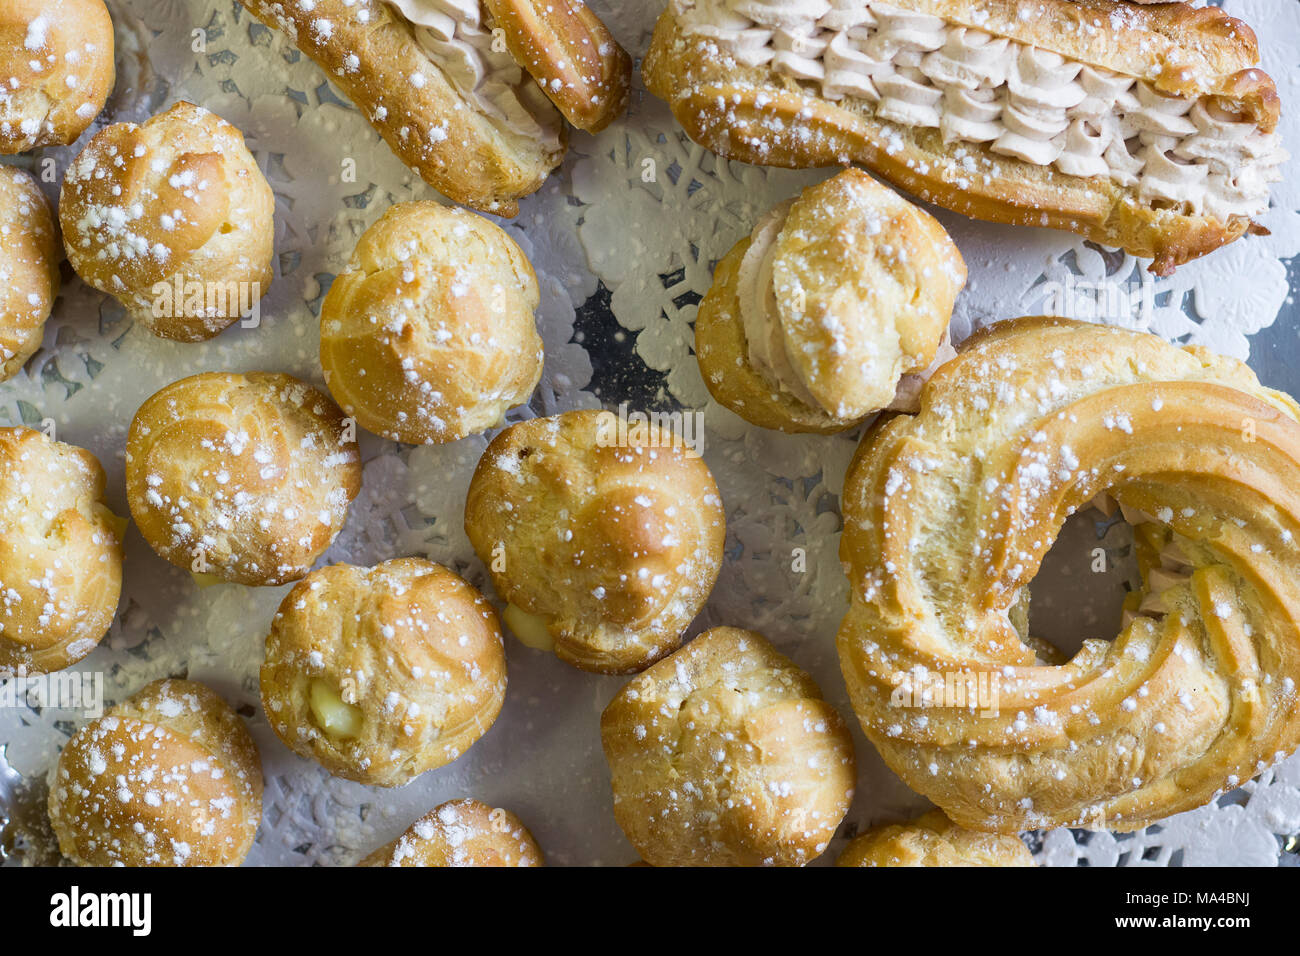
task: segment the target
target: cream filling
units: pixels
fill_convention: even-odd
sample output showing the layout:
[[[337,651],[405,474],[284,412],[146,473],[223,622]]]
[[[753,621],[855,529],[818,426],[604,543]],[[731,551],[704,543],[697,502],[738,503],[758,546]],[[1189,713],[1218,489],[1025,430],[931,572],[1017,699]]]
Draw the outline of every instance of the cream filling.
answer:
[[[795,200],[791,199],[775,207],[757,223],[737,274],[737,293],[749,364],[766,380],[808,406],[836,417],[843,417],[842,407],[862,407],[863,402],[849,400],[840,407],[828,407],[813,395],[789,352],[773,271],[778,239],[785,225]],[[887,410],[918,412],[921,388],[938,366],[956,354],[945,331],[934,362],[924,371],[905,374],[898,383],[895,397]]]
[[[480,0],[385,0],[394,14],[411,26],[415,38],[432,62],[444,72],[456,90],[480,113],[499,126],[515,134],[538,141],[549,152],[561,148],[561,123],[559,113],[540,88],[513,58],[502,42],[495,41]],[[413,76],[410,81],[417,86],[423,81]]]
[[[946,142],[986,143],[991,151],[1078,177],[1107,177],[1123,187],[1135,187],[1140,200],[1219,218],[1257,215],[1268,207],[1268,184],[1281,180],[1279,167],[1288,157],[1277,133],[1264,134],[1254,123],[1223,111],[1212,97],[1193,99],[1164,95],[1147,82],[1064,59],[1059,54],[872,0],[671,0],[674,13],[688,34],[708,37],[745,67],[768,67],[798,80],[818,83],[825,99],[857,98],[874,104],[876,117],[904,126],[938,128]]]

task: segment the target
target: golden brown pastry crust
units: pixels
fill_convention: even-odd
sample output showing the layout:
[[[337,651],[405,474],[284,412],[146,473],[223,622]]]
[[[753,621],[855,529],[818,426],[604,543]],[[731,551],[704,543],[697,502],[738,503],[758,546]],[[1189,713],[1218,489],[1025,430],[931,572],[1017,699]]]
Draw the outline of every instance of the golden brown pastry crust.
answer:
[[[369,867],[539,867],[544,865],[542,853],[531,834],[515,814],[503,809],[495,809],[472,798],[445,802],[414,823],[402,836],[366,857],[359,865]]]
[[[44,433],[16,426],[0,429],[0,676],[20,671],[40,673],[64,669],[92,652],[112,624],[120,595],[122,575],[121,533],[117,520],[104,501],[105,475],[96,457],[86,450],[49,439]]]
[[[494,24],[505,32],[508,49],[518,64],[522,65],[573,126],[597,134],[626,112],[631,86],[632,59],[595,14],[580,0],[483,0]]]
[[[16,167],[0,165],[0,382],[13,377],[39,348],[43,339],[44,325],[51,312],[60,287],[59,262],[61,253],[51,210],[44,195],[31,175]]]
[[[61,754],[50,785],[49,814],[62,853],[76,864],[88,866],[238,866],[250,851],[261,819],[263,780],[258,750],[238,716],[224,700],[202,684],[185,680],[154,681],[73,736]]]
[[[958,826],[936,809],[910,822],[872,828],[851,841],[836,861],[839,867],[1032,867],[1036,865],[1026,845],[1016,836],[975,832]]]
[[[459,203],[500,216],[512,217],[518,213],[518,200],[536,191],[565,155],[568,128],[561,128],[558,150],[498,126],[473,109],[419,45],[408,26],[379,0],[251,0],[244,6],[267,25],[281,29],[296,46],[315,61],[358,107],[402,161],[440,192]],[[508,49],[544,86],[547,95],[581,127],[599,130],[623,111],[630,82],[630,59],[583,4],[572,2],[537,4],[522,0],[500,0],[490,6],[501,15]],[[409,79],[418,72],[424,80],[417,88]]]
[[[136,321],[161,337],[189,342],[208,340],[232,324],[267,292],[272,278],[274,196],[238,129],[207,110],[183,101],[140,125],[121,123],[102,129],[71,164],[65,176],[59,210],[65,248],[74,271],[89,285],[118,299]]]
[[[126,454],[126,491],[132,515],[146,541],[162,557],[177,566],[228,581],[251,585],[277,585],[302,578],[338,534],[361,484],[361,467],[354,426],[349,428],[340,409],[316,387],[279,373],[205,373],[172,383],[144,402],[129,429]]]
[[[315,759],[333,774],[371,785],[403,786],[422,773],[457,759],[491,727],[502,707],[506,686],[506,662],[497,615],[480,593],[453,572],[428,560],[404,557],[368,569],[339,564],[315,571],[288,593],[273,621],[261,674],[262,700],[272,729],[295,753]],[[359,724],[344,735],[332,733],[320,722],[313,700],[319,682],[351,709]]]
[[[927,384],[918,416],[897,416],[864,440],[846,479],[841,557],[850,576],[852,603],[838,636],[842,671],[861,724],[891,768],[964,827],[1007,833],[1062,825],[1132,830],[1198,805],[1255,774],[1300,741],[1300,608],[1294,540],[1300,529],[1300,409],[1288,396],[1263,388],[1245,365],[1198,348],[1180,349],[1152,335],[1062,320],[1031,318],[1000,323],[977,335]],[[1062,665],[1042,661],[1020,637],[1010,617],[1066,517],[1105,490],[1141,522],[1138,534],[1158,537],[1172,569],[1145,563],[1142,604],[1159,593],[1159,610],[1131,618],[1113,643],[1093,639]],[[934,675],[946,683],[935,707]]]
[[[611,768],[615,818],[644,861],[654,866],[804,865],[823,852],[848,809],[855,781],[854,751],[849,730],[810,677],[757,633],[721,626],[708,631],[631,681],[613,700],[602,715],[600,736]]]
[[[0,7],[0,93],[0,154],[19,154],[39,147],[71,144],[86,130],[102,110],[115,82],[113,23],[103,0],[6,0]]]
[[[892,402],[902,376],[930,367],[951,317],[954,299],[965,283],[966,268],[958,250],[937,220],[858,170],[850,169],[804,191],[792,206],[774,247],[773,279],[786,349],[816,406],[791,393],[751,362],[739,295],[741,265],[752,241],[744,238],[718,264],[712,286],[700,304],[695,326],[696,353],[704,381],[714,399],[755,425],[790,432],[834,433],[853,427]]]
[[[521,611],[543,620],[560,658],[585,670],[611,674],[639,671],[673,650],[711,591],[720,567],[725,540],[725,512],[709,467],[670,433],[649,424],[643,433],[629,430],[619,446],[618,421],[612,413],[584,410],[512,425],[493,440],[477,466],[467,497],[465,527],[477,555],[488,567],[499,596]]]
[[[822,98],[814,85],[796,81],[765,67],[747,68],[721,53],[709,38],[686,35],[670,7],[660,18],[642,71],[648,89],[667,102],[692,139],[724,157],[764,165],[799,168],[860,163],[920,198],[971,217],[996,222],[1064,229],[1153,260],[1151,270],[1162,275],[1243,235],[1252,225],[1247,217],[1233,216],[1227,223],[1137,202],[1133,190],[1099,177],[1085,179],[995,153],[979,143],[944,144],[939,130],[906,127],[876,119],[870,103],[851,98],[835,103]],[[1280,108],[1274,82],[1259,69],[1256,39],[1250,28],[1214,7],[1196,9],[1177,2],[1140,6],[1114,0],[902,0],[895,5],[1044,49],[1075,61],[1150,80],[1158,91],[1173,95],[1213,96],[1230,109],[1254,119],[1265,133],[1275,129]],[[971,158],[977,156],[979,175],[971,176]]]
[[[362,235],[347,270],[336,278],[322,305],[320,357],[327,385],[339,404],[366,429],[393,440],[415,444],[447,443],[500,424],[509,409],[527,402],[541,377],[544,350],[533,316],[541,298],[535,274],[523,251],[501,228],[473,213],[425,201],[394,205]]]

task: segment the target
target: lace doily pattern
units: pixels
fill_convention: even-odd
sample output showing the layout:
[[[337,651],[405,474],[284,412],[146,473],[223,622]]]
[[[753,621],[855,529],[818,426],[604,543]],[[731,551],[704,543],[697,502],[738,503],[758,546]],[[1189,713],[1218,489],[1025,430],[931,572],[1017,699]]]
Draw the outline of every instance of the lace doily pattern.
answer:
[[[640,91],[628,118],[595,137],[577,134],[568,161],[505,227],[533,260],[543,292],[539,317],[547,367],[535,400],[511,419],[595,406],[700,410],[707,425],[704,453],[728,507],[728,557],[711,599],[690,633],[723,623],[760,631],[817,678],[829,702],[850,715],[833,643],[848,591],[838,559],[839,493],[859,436],[790,436],[754,428],[710,400],[694,360],[692,323],[716,262],[772,206],[827,174],[758,169],[723,161],[687,140],[664,104]],[[108,0],[119,32],[119,86],[99,123],[142,120],[177,98],[205,105],[242,129],[277,198],[275,276],[257,328],[234,327],[209,344],[175,344],[135,327],[116,304],[75,281],[67,282],[41,350],[21,375],[0,387],[0,424],[54,425],[58,437],[94,450],[109,473],[109,501],[124,515],[123,456],[127,426],[142,401],[168,382],[204,370],[276,370],[320,383],[317,320],[320,301],[363,230],[393,202],[433,196],[304,56],[230,0]],[[509,691],[499,722],[463,758],[397,791],[378,791],[334,778],[283,748],[260,715],[257,680],[266,628],[286,588],[195,587],[189,577],[156,557],[133,528],[128,534],[124,602],[108,638],[77,670],[103,674],[107,699],[121,699],[151,679],[183,674],[210,684],[238,708],[261,746],[267,778],[264,819],[251,864],[352,864],[444,800],[470,796],[517,812],[555,864],[626,864],[635,856],[615,825],[598,728],[600,712],[625,681],[580,673],[550,656],[508,641]],[[1300,177],[1274,187],[1267,236],[1244,239],[1161,280],[1144,274],[1141,263],[1062,233],[989,225],[938,211],[971,268],[952,331],[959,341],[977,327],[1014,314],[1051,311],[1139,328],[1249,358],[1253,337],[1291,308],[1288,266],[1300,249]],[[364,483],[346,527],[324,560],[367,564],[414,553],[444,563],[492,595],[462,525],[465,490],[489,435],[445,446],[410,448],[363,435]],[[1026,836],[1041,862],[1053,865],[1268,865],[1300,859],[1300,759],[1293,758],[1211,805],[1132,835],[1056,831]],[[0,709],[0,740],[9,741],[8,761],[29,779],[41,778],[81,719],[75,712],[34,706]],[[1279,0],[1229,0],[1228,11],[1261,27],[1264,66],[1277,79],[1283,103],[1300,103],[1300,5]],[[855,729],[861,775],[854,805],[826,863],[858,829],[924,809]],[[593,5],[629,51],[644,52],[661,4],[593,0]],[[23,158],[55,198],[62,171],[84,142]],[[1291,153],[1300,153],[1300,111],[1283,111],[1282,136]]]

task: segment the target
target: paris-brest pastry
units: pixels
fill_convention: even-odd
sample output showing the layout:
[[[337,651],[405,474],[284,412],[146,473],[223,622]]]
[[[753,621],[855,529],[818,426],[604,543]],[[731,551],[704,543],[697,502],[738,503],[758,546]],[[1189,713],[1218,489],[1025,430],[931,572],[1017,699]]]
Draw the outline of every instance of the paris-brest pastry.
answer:
[[[543,346],[534,321],[540,295],[534,270],[521,249],[500,227],[471,212],[422,201],[394,205],[362,235],[347,269],[335,279],[322,305],[320,358],[328,388],[347,414],[369,431],[404,443],[427,444],[451,442],[502,423],[507,410],[527,402],[542,374]]]
[[[476,553],[488,568],[498,595],[508,603],[503,621],[527,645],[550,650],[576,667],[607,674],[639,671],[674,650],[711,591],[722,561],[725,541],[725,510],[709,468],[677,435],[650,422],[624,427],[613,413],[585,410],[519,423],[498,434],[479,461],[466,499],[465,528]]]
[[[269,26],[279,29],[351,99],[402,161],[442,194],[459,203],[496,215],[515,216],[519,199],[536,191],[565,157],[569,124],[592,133],[603,129],[626,110],[632,61],[598,18],[580,0],[251,0],[243,6]]]
[[[918,415],[896,417],[864,439],[845,481],[841,554],[853,596],[837,637],[842,671],[861,725],[892,770],[964,828],[1007,833],[1062,826],[1132,830],[1199,805],[1253,777],[1300,743],[1300,551],[1300,407],[1290,397],[1262,386],[1246,365],[1197,347],[1180,348],[1150,334],[1059,319],[1029,318],[998,323],[977,334],[927,383]],[[1033,601],[1026,592],[1066,518],[1104,493],[1115,499],[1135,526],[1142,585],[1114,640],[1098,634],[1067,660],[1041,655],[1017,608]]]
[[[186,102],[180,102],[142,124],[118,123],[101,130],[67,168],[59,208],[64,245],[72,267],[87,284],[118,299],[133,319],[161,337],[190,343],[210,339],[244,316],[252,318],[271,283],[275,204],[272,191],[238,129],[210,111]]]
[[[1286,157],[1278,134],[1279,100],[1275,84],[1261,69],[1255,33],[1214,6],[1195,8],[1183,3],[1136,4],[1114,0],[673,0],[660,19],[643,70],[648,89],[666,101],[693,140],[726,157],[759,164],[799,168],[860,163],[923,199],[982,220],[1065,229],[1154,261],[1151,269],[1162,275],[1245,234],[1269,205],[1269,189]]]
[[[966,267],[955,245],[935,219],[859,170],[851,168],[771,210],[717,265],[713,285],[699,306],[695,328],[697,357],[705,384],[718,401],[753,424],[788,431],[835,432],[851,428],[881,409],[914,411],[922,382],[935,365],[954,354],[946,338],[955,298],[965,283]]]
[[[338,564],[314,571],[286,596],[270,628],[261,675],[262,699],[270,726],[287,746],[339,776],[376,786],[402,786],[426,771],[456,760],[491,727],[503,705],[507,668],[497,614],[478,591],[449,569],[418,557],[390,560],[371,569]]]
[[[71,144],[88,128],[102,110],[115,84],[113,23],[103,0],[6,0],[0,7],[0,154],[18,154],[41,147]]]
[[[165,560],[201,576],[199,581],[221,581],[252,585],[279,585],[302,578],[337,536],[361,483],[361,465],[354,424],[348,424],[341,410],[319,388],[280,373],[203,373],[170,384],[148,399],[137,412],[128,433],[126,452],[126,490],[131,513],[146,542]]]
[[[172,679],[155,681],[79,730],[65,746],[50,781],[49,816],[63,856],[82,866],[238,866],[250,852],[261,819],[263,779],[258,749],[237,714],[221,697],[199,682]]]

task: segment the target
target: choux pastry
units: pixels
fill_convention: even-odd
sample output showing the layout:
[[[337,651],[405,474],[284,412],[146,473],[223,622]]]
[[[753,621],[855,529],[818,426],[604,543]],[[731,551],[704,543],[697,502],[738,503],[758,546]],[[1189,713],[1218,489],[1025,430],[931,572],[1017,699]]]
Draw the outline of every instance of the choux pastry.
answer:
[[[553,650],[562,659],[589,672],[624,673],[641,670],[673,650],[710,593],[720,568],[725,540],[725,511],[707,465],[672,433],[649,421],[624,428],[613,413],[585,410],[524,422],[506,429],[491,443],[478,464],[467,496],[465,529],[478,557],[487,565],[497,592],[509,604],[503,620],[518,637],[532,646]]]
[[[1290,397],[1263,387],[1244,364],[1197,347],[1179,348],[1153,335],[1059,319],[1029,318],[1003,322],[979,333],[926,386],[919,415],[896,417],[864,439],[845,482],[841,558],[849,575],[853,601],[837,636],[841,665],[854,708],[868,736],[891,768],[962,827],[1005,833],[1062,826],[1132,830],[1196,806],[1252,777],[1300,743],[1300,554],[1300,408]],[[1068,660],[1043,659],[1015,613],[1066,517],[1106,492],[1135,520],[1142,584],[1115,640],[1090,639]]]
[[[401,837],[371,854],[361,862],[360,866],[421,867],[539,867],[544,865],[542,853],[532,836],[516,815],[506,810],[492,808],[474,799],[461,799],[442,804],[414,823]]]
[[[65,175],[59,210],[65,248],[72,267],[87,284],[119,300],[133,319],[161,337],[190,343],[213,338],[243,316],[253,317],[272,280],[274,196],[239,130],[211,112],[185,101],[141,124],[119,123],[101,130],[70,165]]]
[[[967,269],[955,245],[935,219],[859,170],[851,169],[803,191],[801,196],[776,208],[718,264],[713,286],[700,304],[696,324],[696,352],[704,381],[716,400],[753,424],[786,431],[830,433],[851,428],[882,409],[915,411],[921,383],[935,363],[953,355],[946,336],[955,298],[965,283]]]
[[[566,154],[568,135],[565,119],[581,129],[597,132],[625,112],[630,88],[631,59],[594,14],[580,0],[249,0],[244,6],[267,25],[281,30],[300,51],[314,60],[352,101],[403,162],[437,190],[455,201],[495,215],[516,216],[519,199],[536,191]]]
[[[719,866],[804,865],[824,852],[852,800],[855,778],[853,743],[846,724],[823,698],[813,680],[756,633],[720,626],[710,630],[634,679],[614,698],[601,717],[601,738],[611,770],[616,820],[644,861],[654,866]]]
[[[250,852],[261,817],[263,780],[258,750],[235,711],[207,686],[188,680],[162,680],[153,682],[76,733],[63,750],[50,783],[49,814],[62,853],[76,864],[88,866],[238,866]]]
[[[112,625],[121,591],[123,524],[104,503],[105,474],[93,453],[50,439],[44,433],[21,427],[0,428],[0,677],[18,672],[41,673],[63,669],[91,653]]]
[[[873,828],[852,840],[837,859],[838,867],[1032,867],[1036,864],[1026,845],[1017,836],[976,832],[957,826],[937,809],[907,823]]]
[[[527,402],[542,375],[543,347],[534,322],[540,292],[532,266],[514,241],[499,227],[474,214],[427,201],[396,204],[363,234],[347,270],[336,278],[322,305],[320,357],[328,388],[344,410],[370,432],[412,445],[450,442],[500,424],[509,409]]]
[[[12,378],[41,346],[45,323],[51,312],[60,286],[59,263],[61,255],[52,213],[43,194],[30,174],[11,166],[0,166],[0,382]]]
[[[837,0],[670,0],[642,69],[648,89],[666,101],[693,140],[731,160],[797,168],[862,163],[897,186],[958,213],[996,222],[1063,229],[1154,261],[1151,270],[1162,275],[1255,229],[1252,221],[1269,207],[1269,188],[1287,157],[1278,130],[1280,106],[1275,83],[1258,68],[1259,50],[1253,30],[1214,6],[1194,8],[1184,3],[1137,4],[1116,0]]]
[[[205,373],[171,383],[147,400],[136,413],[128,434],[126,458],[127,495],[132,515],[144,538],[159,555],[175,565],[216,580],[252,585],[278,585],[302,578],[338,534],[361,484],[361,466],[354,431],[336,405],[315,387],[287,375],[270,373]]]
[[[271,727],[291,750],[320,762],[331,773],[366,784],[389,787],[404,785],[426,771],[456,760],[491,727],[502,707],[506,685],[506,666],[502,637],[495,612],[478,591],[448,569],[422,558],[403,558],[368,569],[336,564],[313,572],[286,596],[272,624],[261,674],[262,699]]]
[[[102,110],[115,84],[113,24],[103,0],[6,0],[0,7],[0,154],[18,154],[43,146],[70,145],[87,129]]]

